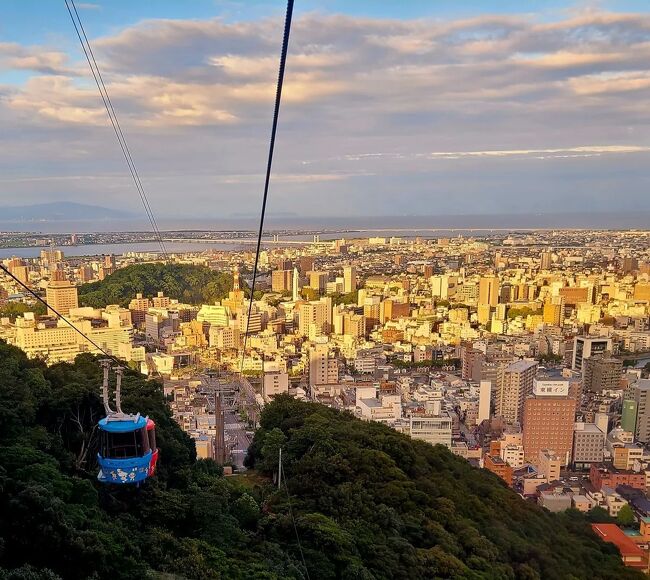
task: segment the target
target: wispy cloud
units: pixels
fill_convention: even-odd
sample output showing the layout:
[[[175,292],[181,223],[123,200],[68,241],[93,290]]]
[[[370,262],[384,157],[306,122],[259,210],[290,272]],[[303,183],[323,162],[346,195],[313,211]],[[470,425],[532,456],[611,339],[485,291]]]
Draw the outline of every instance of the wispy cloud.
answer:
[[[375,213],[407,206],[445,211],[479,204],[492,193],[505,205],[552,191],[568,207],[579,190],[601,198],[601,206],[616,205],[625,194],[630,204],[650,206],[646,188],[650,172],[645,154],[650,152],[650,17],[649,13],[627,14],[592,9],[564,12],[551,21],[538,15],[484,15],[456,20],[393,20],[318,13],[303,14],[294,20],[273,180],[277,185],[274,210],[367,212],[370,192]],[[265,162],[282,27],[280,19],[150,20],[91,41],[143,178],[154,186],[150,196],[171,209],[216,202],[227,211],[251,211]],[[65,190],[67,198],[112,195],[117,203],[134,204],[128,182],[107,177],[122,174],[125,167],[81,52],[68,53],[59,46],[29,46],[0,42],[0,62],[6,71],[0,91],[0,173],[1,193],[39,200]]]
[[[618,155],[623,154],[650,152],[650,146],[622,145],[596,145],[592,146],[584,146],[565,148],[531,149],[501,150],[466,151],[440,152],[433,152],[426,155],[429,159],[441,159],[486,158],[527,157],[542,159],[557,157],[564,158],[568,157],[595,156],[614,154]]]

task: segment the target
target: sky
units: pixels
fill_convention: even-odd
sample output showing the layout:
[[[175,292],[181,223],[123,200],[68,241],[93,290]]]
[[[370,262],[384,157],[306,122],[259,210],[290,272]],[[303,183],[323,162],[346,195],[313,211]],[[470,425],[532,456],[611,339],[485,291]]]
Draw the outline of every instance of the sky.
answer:
[[[289,52],[268,209],[269,215],[299,217],[602,212],[650,211],[650,4],[647,0],[591,1],[527,0],[404,0],[397,2],[362,0],[297,0]],[[274,0],[102,0],[76,3],[156,217],[206,218],[252,216],[259,212],[272,115],[285,4]],[[3,0],[0,4],[0,206],[72,201],[143,213],[142,207],[62,0]]]

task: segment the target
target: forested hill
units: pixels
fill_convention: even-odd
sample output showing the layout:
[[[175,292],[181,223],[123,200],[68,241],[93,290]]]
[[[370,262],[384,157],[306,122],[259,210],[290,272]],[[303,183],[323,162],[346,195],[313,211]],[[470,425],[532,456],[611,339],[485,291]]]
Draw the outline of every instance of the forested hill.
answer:
[[[131,299],[139,292],[146,297],[155,296],[158,291],[162,291],[167,296],[177,299],[181,302],[190,304],[211,303],[225,297],[232,288],[233,282],[232,273],[216,272],[204,266],[177,264],[146,263],[132,265],[118,270],[108,276],[104,280],[85,284],[79,287],[79,301],[82,306],[102,307],[108,304],[118,304],[126,307]]]
[[[0,578],[119,578],[150,577],[217,579],[306,579],[303,556],[311,579],[465,578],[476,579],[622,579],[643,578],[623,567],[615,549],[594,537],[581,514],[552,515],[520,499],[489,472],[479,471],[442,448],[415,441],[379,424],[362,422],[347,414],[282,397],[266,407],[248,459],[253,468],[247,475],[226,478],[212,461],[196,461],[193,443],[172,420],[160,384],[130,372],[124,377],[124,410],[150,415],[156,422],[161,456],[159,474],[139,488],[102,486],[96,482],[96,420],[102,415],[99,397],[100,372],[95,357],[82,354],[75,363],[47,366],[0,342]],[[281,445],[290,497],[270,483]]]

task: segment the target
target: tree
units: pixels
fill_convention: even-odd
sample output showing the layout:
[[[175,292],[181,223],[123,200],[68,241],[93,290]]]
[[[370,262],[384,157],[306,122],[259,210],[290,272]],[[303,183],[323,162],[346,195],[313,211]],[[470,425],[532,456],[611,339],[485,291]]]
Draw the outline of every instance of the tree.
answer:
[[[280,449],[285,445],[287,438],[280,428],[275,427],[268,433],[264,439],[264,443],[261,449],[262,460],[260,463],[260,468],[265,471],[274,473],[278,470],[279,455]]]
[[[608,511],[600,506],[596,505],[587,514],[587,518],[589,522],[596,523],[612,523],[615,521]]]
[[[204,303],[212,303],[226,296],[233,286],[233,278],[231,272],[217,272],[201,265],[148,263],[146,264],[134,264],[118,270],[103,280],[82,285],[78,290],[80,303],[85,306],[99,307],[108,304],[118,304],[125,307],[138,292],[147,297],[155,296],[158,291],[162,291],[165,295],[185,303],[195,304]],[[244,291],[248,295],[251,291],[245,286]]]
[[[617,523],[622,526],[630,526],[634,524],[635,520],[634,512],[629,504],[624,504],[626,505],[622,506],[616,517]]]
[[[0,343],[0,578],[46,580],[65,579],[146,577],[304,579],[306,567],[313,578],[414,578],[613,578],[623,580],[643,577],[623,566],[615,546],[603,543],[592,531],[581,513],[552,514],[523,500],[490,473],[476,469],[441,446],[432,446],[377,423],[359,421],[352,414],[282,396],[265,406],[246,462],[253,468],[243,476],[223,477],[223,469],[210,460],[197,460],[193,443],[174,421],[160,383],[128,370],[124,377],[122,408],[154,419],[160,456],[158,474],[139,487],[101,485],[96,478],[97,439],[89,436],[102,410],[98,387],[103,377],[96,357],[85,353],[73,362],[46,367],[42,361],[29,360],[19,349]],[[275,472],[281,447],[286,486],[279,489],[267,477]]]

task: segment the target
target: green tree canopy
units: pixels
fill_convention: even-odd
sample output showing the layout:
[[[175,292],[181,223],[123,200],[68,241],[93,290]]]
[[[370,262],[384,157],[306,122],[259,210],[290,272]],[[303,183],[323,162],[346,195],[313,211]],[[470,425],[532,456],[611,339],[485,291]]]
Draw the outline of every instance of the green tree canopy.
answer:
[[[160,384],[128,370],[123,383],[123,408],[128,412],[140,412],[155,419],[160,456],[158,475],[138,487],[101,485],[96,481],[97,419],[103,415],[99,394],[101,371],[94,356],[81,354],[73,364],[63,363],[48,367],[0,341],[0,579],[100,578],[299,579],[306,578],[303,559],[313,579],[471,578],[628,579],[644,577],[623,567],[616,548],[597,539],[580,513],[551,514],[522,500],[491,473],[477,470],[442,447],[415,441],[379,423],[361,422],[349,414],[282,396],[265,407],[247,462],[258,469],[244,476],[225,478],[221,467],[208,460],[196,460],[193,443],[172,418]],[[270,481],[281,445],[286,486],[278,490]]]
[[[634,512],[629,504],[625,504],[620,510],[617,515],[616,520],[619,525],[626,526],[630,526],[634,524],[635,520]]]
[[[84,306],[100,307],[110,304],[118,304],[125,307],[137,293],[141,293],[146,297],[156,296],[157,292],[161,291],[167,296],[188,304],[212,303],[227,296],[233,285],[232,273],[218,272],[202,266],[179,264],[146,263],[132,265],[118,270],[103,280],[85,284],[79,287],[79,301]]]

